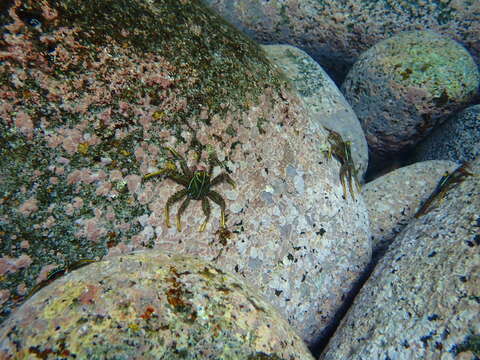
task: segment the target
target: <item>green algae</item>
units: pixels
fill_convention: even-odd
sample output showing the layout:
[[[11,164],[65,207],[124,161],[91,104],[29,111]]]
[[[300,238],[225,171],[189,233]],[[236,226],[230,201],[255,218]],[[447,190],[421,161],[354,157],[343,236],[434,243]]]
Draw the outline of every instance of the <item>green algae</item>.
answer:
[[[50,184],[49,177],[56,175],[48,168],[52,159],[48,156],[51,152],[43,141],[37,139],[27,142],[21,134],[7,130],[4,123],[0,123],[0,132],[6,136],[0,137],[0,166],[2,177],[0,184],[0,198],[4,200],[0,210],[2,237],[0,244],[0,255],[14,258],[26,253],[33,260],[33,264],[16,272],[6,274],[0,285],[0,289],[14,289],[23,282],[32,290],[36,283],[35,279],[44,265],[55,263],[61,268],[65,268],[83,259],[101,258],[106,254],[108,235],[101,242],[94,242],[74,236],[78,229],[73,223],[75,219],[82,217],[93,218],[93,208],[98,202],[93,185],[85,185],[79,192],[75,192],[75,187],[61,180],[58,184]],[[121,194],[113,205],[118,219],[126,220],[145,211],[143,206],[127,206],[127,194]],[[65,206],[77,196],[92,199],[92,207],[85,206],[73,215],[66,215]],[[28,216],[20,213],[15,209],[32,196],[36,197],[38,210]],[[127,231],[120,231],[110,224],[109,233],[115,232],[116,237],[130,237],[139,231],[139,225],[135,225]],[[55,218],[55,225],[50,228],[43,228],[42,223],[49,217]],[[5,303],[0,315],[3,317],[9,314],[12,301]],[[32,187],[32,177],[36,170],[42,174],[35,178],[35,183]],[[20,245],[22,241],[27,241],[30,246],[23,250]],[[23,296],[14,291],[14,298],[23,298]]]
[[[448,102],[450,98],[455,99],[470,95],[475,90],[479,80],[479,75],[474,61],[467,51],[457,42],[428,31],[409,32],[395,36],[380,43],[376,46],[379,52],[387,51],[389,55],[379,59],[379,65],[383,66],[391,72],[397,82],[405,87],[420,88],[426,90],[440,106]]]
[[[239,108],[245,108],[246,96],[257,96],[262,93],[265,85],[279,85],[278,75],[273,70],[258,46],[197,1],[179,1],[175,0],[155,1],[106,0],[91,2],[75,0],[52,1],[52,6],[59,11],[58,23],[54,26],[77,26],[85,30],[86,37],[78,40],[88,47],[92,45],[105,46],[112,40],[129,47],[134,53],[153,52],[166,58],[173,64],[187,73],[192,71],[201,73],[201,82],[192,88],[183,78],[179,86],[188,101],[189,107],[181,116],[185,118],[199,114],[199,105],[207,105],[215,114],[224,111],[220,106],[225,101],[234,102]],[[24,2],[24,8],[41,19],[40,4],[31,0]],[[134,99],[138,94],[140,89],[135,89],[129,95],[124,94],[125,100]],[[43,24],[46,29],[52,28],[54,24]],[[129,32],[128,36],[121,35],[124,30]]]
[[[25,25],[18,34],[30,39],[34,50],[43,56],[52,70],[47,76],[75,92],[79,101],[93,90],[88,83],[74,90],[74,81],[91,70],[83,66],[99,61],[99,49],[110,49],[112,57],[104,66],[114,71],[122,70],[112,43],[140,57],[146,53],[154,53],[166,59],[175,69],[172,74],[174,84],[166,89],[131,79],[113,95],[111,104],[90,104],[86,113],[96,116],[109,106],[116,108],[121,101],[134,105],[147,96],[151,98],[151,104],[161,105],[159,92],[164,90],[167,96],[180,93],[186,100],[186,107],[176,112],[156,115],[161,118],[167,115],[172,119],[158,125],[160,129],[168,130],[181,144],[186,142],[182,135],[182,131],[195,132],[193,122],[210,124],[210,115],[222,115],[248,109],[268,86],[278,90],[286,81],[270,64],[259,47],[196,1],[117,1],[109,0],[90,2],[77,0],[49,1],[50,6],[58,12],[57,18],[48,20],[43,17],[40,1],[24,0],[16,12]],[[98,137],[101,141],[93,145],[80,144],[74,155],[50,148],[44,138],[60,127],[72,129],[84,120],[86,116],[62,108],[62,98],[47,98],[48,93],[28,70],[36,70],[38,65],[33,61],[26,65],[27,77],[21,85],[13,85],[12,74],[23,66],[12,59],[0,68],[0,84],[13,92],[22,105],[22,110],[31,117],[34,125],[33,138],[29,139],[18,129],[2,120],[0,124],[0,198],[4,200],[0,210],[0,223],[2,227],[2,241],[0,245],[0,255],[15,258],[25,253],[34,261],[30,266],[5,275],[0,287],[11,291],[11,298],[4,303],[0,319],[5,317],[22,296],[15,289],[24,282],[28,290],[34,287],[37,276],[45,265],[54,264],[63,269],[83,259],[98,259],[104,256],[110,247],[131,238],[142,230],[142,226],[133,219],[148,213],[147,206],[132,200],[125,181],[113,182],[118,194],[113,200],[96,195],[97,187],[93,184],[68,184],[66,175],[56,175],[52,167],[59,155],[69,159],[67,170],[87,168],[93,171],[121,170],[125,174],[139,174],[139,165],[131,150],[141,141],[162,148],[164,140],[154,136],[147,138],[145,130],[138,126],[138,116],[132,114],[124,118],[115,113],[113,121],[127,134],[119,139],[115,137],[115,130],[101,123],[89,123],[84,132]],[[52,54],[61,43],[55,42],[47,44],[39,40],[42,36],[51,34],[60,28],[74,28],[82,30],[75,38],[79,45],[73,51],[78,60],[62,67],[56,65]],[[76,236],[80,228],[75,221],[93,219],[95,208],[104,210],[106,206],[111,206],[116,220],[102,224],[106,231],[95,242]],[[16,209],[32,196],[37,200],[38,210],[29,215],[22,214]],[[2,27],[13,22],[7,11],[15,1],[5,1],[0,6],[0,23]],[[68,216],[65,209],[76,197],[84,198],[84,206]],[[194,135],[189,146],[200,153],[207,145],[199,142]],[[94,79],[105,86],[109,85],[102,74],[94,74]],[[51,216],[56,221],[51,227],[43,229],[42,225]],[[122,231],[115,227],[117,223],[131,223],[131,227]],[[236,129],[231,125],[226,133],[230,136],[236,136]],[[209,117],[201,119],[199,115],[206,106]],[[0,38],[0,50],[7,50],[7,43]],[[193,73],[198,80],[193,86],[189,81]],[[23,240],[29,244],[29,249],[22,249],[20,244]],[[58,183],[52,185],[50,177],[58,177]],[[111,159],[110,164],[102,165],[101,159]],[[154,246],[151,240],[146,246]],[[49,120],[42,125],[42,119]]]

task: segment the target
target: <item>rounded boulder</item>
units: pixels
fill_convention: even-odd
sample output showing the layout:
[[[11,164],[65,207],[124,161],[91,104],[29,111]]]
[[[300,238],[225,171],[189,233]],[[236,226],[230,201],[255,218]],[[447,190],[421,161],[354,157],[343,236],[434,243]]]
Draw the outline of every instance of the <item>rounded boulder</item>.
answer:
[[[470,102],[477,93],[480,77],[477,66],[467,51],[457,42],[432,32],[424,31],[415,31],[402,33],[380,42],[361,55],[348,74],[342,86],[342,90],[356,113],[366,134],[368,144],[373,155],[377,157],[382,157],[408,149],[420,141],[438,124],[455,111]]]
[[[440,159],[461,162],[471,161],[480,156],[480,104],[466,108],[461,112],[453,116],[436,129],[424,140],[419,144],[415,150],[415,159],[419,161]]]
[[[39,291],[4,323],[0,332],[0,358],[22,358],[37,357],[45,359],[71,358],[94,359],[106,358],[127,359],[282,359],[313,359],[303,342],[273,308],[240,280],[216,267],[189,257],[170,255],[158,252],[139,252],[131,255],[114,257],[82,268],[72,272]]]

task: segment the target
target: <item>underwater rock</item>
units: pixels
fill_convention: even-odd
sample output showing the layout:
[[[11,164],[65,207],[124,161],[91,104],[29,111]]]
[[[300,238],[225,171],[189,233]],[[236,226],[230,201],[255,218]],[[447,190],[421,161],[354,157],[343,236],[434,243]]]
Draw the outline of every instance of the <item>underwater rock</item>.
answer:
[[[90,2],[75,0],[37,2],[28,0],[7,2],[0,17],[3,28],[0,76],[0,194],[1,254],[0,263],[2,315],[3,319],[37,287],[84,262],[148,248],[195,256],[227,270],[254,284],[309,343],[319,338],[368,262],[371,254],[367,213],[362,199],[342,190],[339,162],[334,158],[328,160],[322,151],[328,143],[326,131],[316,122],[310,120],[294,91],[255,44],[196,1],[105,0]],[[171,227],[165,221],[168,206]],[[182,219],[174,219],[180,210]]]
[[[473,99],[477,92],[480,81],[480,77],[477,66],[470,55],[459,43],[431,32],[415,31],[400,34],[380,42],[361,55],[349,72],[342,86],[342,90],[358,117],[365,132],[370,151],[377,157],[381,158],[410,148],[421,140],[437,125],[453,112]]]
[[[305,51],[319,63],[340,83],[351,65],[356,61],[359,55],[380,41],[401,32],[411,30],[431,30],[460,42],[469,50],[479,64],[480,62],[480,5],[479,1],[463,0],[450,1],[440,0],[419,1],[399,0],[301,0],[271,0],[267,1],[249,0],[202,0],[233,24],[256,40],[263,43],[280,43],[293,45]]]
[[[0,358],[35,358],[51,359],[66,358],[95,359],[106,358],[185,359],[313,359],[306,346],[290,326],[256,291],[245,284],[238,278],[208,263],[192,258],[152,251],[147,251],[109,258],[74,271],[38,292],[20,307],[2,326],[0,333]]]
[[[372,235],[372,247],[374,253],[383,250],[392,242],[394,238],[412,219],[423,203],[435,189],[439,181],[446,171],[453,172],[459,165],[449,161],[425,161],[397,169],[366,184],[361,191],[368,210]]]
[[[355,299],[350,309],[319,359],[323,360],[346,359],[459,359],[473,359],[480,356],[478,345],[480,334],[479,322],[480,306],[479,298],[480,280],[478,274],[480,267],[480,198],[478,190],[480,186],[480,159],[476,159],[470,171],[478,175],[464,177],[462,182],[456,184],[423,215],[408,224],[396,238]]]
[[[307,54],[301,50],[289,45],[265,45],[261,47],[267,52],[267,57],[280,67],[292,83],[303,101],[310,117],[329,129],[336,131],[342,136],[343,140],[351,142],[351,149],[352,157],[359,174],[359,180],[362,181],[368,164],[368,151],[366,139],[357,117],[339,89],[322,68]]]
[[[415,148],[415,153],[414,157],[418,161],[438,159],[460,162],[466,162],[471,161],[480,155],[480,105],[474,105],[451,117],[438,127]]]

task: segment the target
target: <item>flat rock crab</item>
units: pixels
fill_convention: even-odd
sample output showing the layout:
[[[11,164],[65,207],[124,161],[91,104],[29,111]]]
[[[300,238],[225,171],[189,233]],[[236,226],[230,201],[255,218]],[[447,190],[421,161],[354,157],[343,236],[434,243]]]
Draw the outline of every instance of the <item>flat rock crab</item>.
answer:
[[[191,200],[201,200],[203,212],[206,218],[199,228],[200,233],[204,231],[209,220],[211,212],[210,200],[217,204],[221,209],[221,218],[220,220],[221,228],[225,228],[225,202],[221,194],[216,191],[212,190],[213,187],[222,183],[226,182],[235,188],[235,183],[227,173],[223,172],[213,178],[212,177],[214,166],[220,164],[213,151],[210,151],[208,160],[209,166],[208,170],[203,167],[198,165],[193,169],[189,168],[186,161],[178,152],[167,146],[167,150],[172,154],[174,159],[167,162],[166,166],[162,169],[144,176],[144,180],[156,176],[162,175],[185,187],[168,198],[164,211],[166,219],[166,226],[170,228],[169,212],[172,205],[180,200],[184,199],[177,212],[176,219],[176,226],[178,231],[181,231],[181,216],[189,205]],[[181,168],[181,172],[176,168],[175,161],[179,162]]]
[[[327,128],[326,129],[329,133],[327,139],[329,146],[322,150],[327,155],[327,159],[331,159],[333,155],[340,163],[340,173],[339,175],[345,199],[347,199],[346,182],[348,182],[348,185],[353,201],[355,198],[353,187],[353,183],[355,184],[358,190],[360,190],[361,186],[358,180],[358,169],[356,168],[351,155],[351,141],[344,142],[340,134]]]

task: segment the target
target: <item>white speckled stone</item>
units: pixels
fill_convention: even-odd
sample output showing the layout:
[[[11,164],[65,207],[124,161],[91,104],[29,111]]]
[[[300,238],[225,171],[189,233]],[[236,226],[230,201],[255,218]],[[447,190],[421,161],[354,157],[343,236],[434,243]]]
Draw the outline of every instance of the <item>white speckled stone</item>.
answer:
[[[285,92],[283,101],[277,98],[267,100],[277,104],[269,114],[269,121],[264,123],[262,133],[257,130],[258,109],[246,113],[242,124],[238,125],[238,137],[242,144],[235,156],[236,167],[231,174],[237,185],[234,196],[230,191],[227,202],[227,226],[232,236],[222,241],[218,221],[219,207],[212,205],[212,218],[203,234],[197,231],[204,219],[200,202],[192,202],[182,217],[183,228],[180,234],[173,227],[155,239],[155,248],[200,257],[238,275],[260,289],[262,293],[285,317],[307,343],[312,344],[319,340],[323,330],[331,323],[344,298],[371,259],[370,232],[366,208],[361,196],[355,202],[349,195],[345,201],[339,177],[339,163],[335,160],[328,161],[319,149],[326,144],[326,134],[320,124],[307,116],[301,104],[293,94]],[[168,180],[157,181],[163,185],[152,199],[151,206],[163,211],[166,199],[181,187]],[[222,194],[232,188],[227,184],[221,184],[216,188]],[[178,208],[176,204],[172,209],[172,219]],[[262,103],[257,109],[269,106]],[[211,125],[221,126],[220,122]]]
[[[467,108],[451,117],[447,121],[437,128],[423,141],[419,144],[415,150],[415,158],[420,161],[435,159],[442,159],[462,162],[471,161],[480,155],[480,104]]]
[[[372,246],[374,252],[381,250],[388,246],[396,235],[409,223],[422,204],[430,195],[443,175],[447,171],[451,172],[457,168],[459,164],[449,161],[436,160],[416,163],[391,172],[366,184],[363,188],[362,193],[369,213],[372,236]]]
[[[448,192],[440,204],[425,215],[410,223],[395,240],[360,292],[320,359],[327,360],[394,359],[398,360],[417,359],[434,360],[467,359],[472,360],[478,358],[478,342],[480,335],[480,196],[480,177],[470,177]],[[476,159],[473,170],[480,175],[480,159]],[[477,341],[476,358],[473,353]]]
[[[368,163],[368,151],[366,139],[358,118],[336,85],[320,65],[316,62],[305,52],[291,45],[265,45],[261,47],[266,51],[268,58],[282,69],[285,74],[293,84],[311,117],[325,127],[338,132],[344,140],[351,142],[353,159],[359,170],[359,180],[363,179]]]
[[[90,265],[72,272],[41,290],[31,298],[3,324],[0,333],[0,359],[29,359],[33,358],[52,359],[213,359],[314,359],[300,338],[281,316],[251,288],[236,277],[212,265],[193,258],[150,251],[115,257]]]

